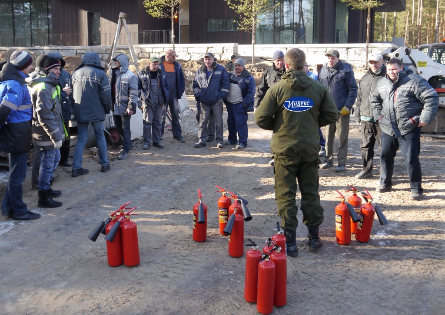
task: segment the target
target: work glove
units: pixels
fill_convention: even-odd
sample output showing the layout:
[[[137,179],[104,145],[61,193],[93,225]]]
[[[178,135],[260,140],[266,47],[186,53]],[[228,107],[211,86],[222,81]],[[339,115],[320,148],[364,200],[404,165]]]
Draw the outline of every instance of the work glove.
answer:
[[[60,149],[62,145],[62,140],[60,140],[55,143],[54,144],[54,149]]]
[[[200,121],[201,111],[200,107],[197,111],[196,118],[196,119],[199,124]]]
[[[341,115],[345,115],[349,114],[350,111],[349,110],[345,105],[341,110],[340,113]]]

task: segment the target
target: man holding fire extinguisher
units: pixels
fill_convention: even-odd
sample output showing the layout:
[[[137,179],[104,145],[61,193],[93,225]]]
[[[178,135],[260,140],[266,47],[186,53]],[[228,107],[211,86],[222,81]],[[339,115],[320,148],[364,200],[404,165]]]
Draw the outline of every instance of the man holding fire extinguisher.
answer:
[[[299,254],[296,243],[297,213],[298,209],[295,199],[298,181],[301,194],[301,207],[303,214],[303,221],[308,229],[308,247],[310,251],[317,252],[321,246],[319,235],[319,227],[324,218],[323,212],[324,210],[320,203],[318,167],[319,159],[319,127],[336,122],[338,114],[336,105],[327,88],[309,77],[303,70],[306,58],[302,50],[296,48],[288,50],[284,58],[286,71],[283,75],[281,81],[271,86],[255,113],[255,120],[258,126],[267,130],[273,130],[271,146],[274,155],[275,191],[275,198],[280,216],[285,233],[287,246],[287,255],[295,257]]]

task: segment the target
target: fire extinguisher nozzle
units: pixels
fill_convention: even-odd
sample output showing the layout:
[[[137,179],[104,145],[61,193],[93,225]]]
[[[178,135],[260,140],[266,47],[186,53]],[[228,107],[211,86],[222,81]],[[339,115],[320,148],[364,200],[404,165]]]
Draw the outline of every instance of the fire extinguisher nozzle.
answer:
[[[243,201],[241,204],[242,212],[243,210],[244,221],[248,221],[252,220],[252,217],[245,203]]]
[[[90,233],[91,234],[87,237],[94,242],[95,242],[105,225],[105,221],[103,221]]]
[[[105,235],[106,233],[106,227],[109,223],[111,220],[111,218],[109,217],[105,220],[104,225],[101,231],[102,232],[100,233]]]
[[[357,222],[360,221],[360,217],[359,216],[356,212],[351,204],[347,203],[346,203],[348,210],[349,213],[354,224],[355,223]]]
[[[388,223],[388,222],[385,216],[379,206],[375,205],[374,206],[375,210],[377,214],[377,216],[379,220],[380,225],[387,225]]]
[[[205,214],[203,205],[200,201],[198,208],[198,222],[196,223],[203,223],[207,222],[205,220]]]
[[[117,221],[109,232],[105,238],[105,240],[110,241],[108,242],[113,242],[114,238],[118,231],[120,226],[120,221]]]
[[[232,233],[233,228],[235,221],[235,214],[233,214],[229,219],[226,226],[223,231],[225,235],[231,235]]]

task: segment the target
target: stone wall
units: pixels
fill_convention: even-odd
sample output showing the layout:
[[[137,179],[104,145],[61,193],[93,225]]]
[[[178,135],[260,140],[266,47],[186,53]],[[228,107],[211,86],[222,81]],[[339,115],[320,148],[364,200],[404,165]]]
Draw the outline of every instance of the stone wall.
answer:
[[[198,60],[204,57],[205,52],[211,52],[219,60],[227,60],[231,58],[229,57],[238,51],[238,43],[225,43],[223,44],[179,44],[175,45],[175,50],[179,56],[178,59],[187,61],[194,60]],[[98,53],[104,67],[104,65],[110,51],[110,46],[46,46],[42,47],[0,47],[0,54],[13,51],[19,49],[34,53],[36,56],[53,52],[59,52],[65,57],[76,56],[82,58],[85,53],[90,52],[94,52]],[[163,55],[166,50],[172,48],[171,44],[165,45],[156,44],[154,45],[133,45],[134,51],[138,60],[147,59],[153,55],[159,57]],[[130,56],[130,54],[128,46],[116,46],[116,54],[124,53]]]
[[[333,48],[338,50],[340,54],[340,58],[347,61],[357,68],[365,65],[365,44],[312,44],[310,45],[255,45],[255,56],[264,59],[271,59],[274,51],[281,50],[285,53],[288,49],[295,48],[299,48],[305,51],[309,65],[322,64],[326,59],[324,55],[327,50]],[[220,43],[218,44],[181,44],[175,45],[175,49],[179,56],[178,59],[186,61],[202,59],[206,52],[212,52],[218,60],[229,60],[232,54],[237,54],[251,61],[252,45],[239,45],[236,43]],[[65,57],[82,57],[87,52],[94,52],[98,53],[104,66],[110,50],[110,46],[46,46],[44,47],[0,47],[0,54],[18,49],[24,50],[35,53],[36,56],[56,51],[61,53]],[[153,55],[159,57],[163,55],[166,50],[172,47],[170,44],[166,45],[154,44],[156,45],[134,45],[134,50],[138,60],[147,59]],[[381,43],[377,44],[370,44],[370,52],[381,52],[388,48],[397,48],[396,45],[389,43]],[[126,53],[129,57],[130,55],[128,46],[117,46],[116,53]]]
[[[277,50],[282,50],[285,54],[287,50],[294,48],[299,48],[305,52],[307,61],[310,65],[322,64],[326,61],[325,52],[330,49],[335,49],[339,51],[340,59],[345,60],[355,67],[361,67],[365,65],[366,53],[366,44],[309,44],[285,45],[279,44],[281,45],[255,45],[255,55],[257,59],[259,57],[272,60],[273,53]],[[398,48],[398,46],[391,43],[382,43],[374,44],[375,43],[369,45],[369,54],[376,52],[381,52],[389,48]],[[247,57],[251,60],[252,50],[252,45],[238,45],[238,54]]]

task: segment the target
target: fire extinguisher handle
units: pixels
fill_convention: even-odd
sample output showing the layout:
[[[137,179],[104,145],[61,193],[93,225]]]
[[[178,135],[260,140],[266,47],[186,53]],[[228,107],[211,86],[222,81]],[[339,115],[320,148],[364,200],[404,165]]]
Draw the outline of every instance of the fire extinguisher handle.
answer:
[[[244,246],[248,246],[257,247],[257,244],[250,239],[248,238],[247,240],[251,243],[247,244],[242,245]]]
[[[121,206],[117,211],[122,210],[129,204],[132,202],[130,201],[126,203]]]
[[[217,185],[214,186],[219,189],[219,190],[214,193],[219,192],[226,192],[224,191],[226,190],[221,187]]]

